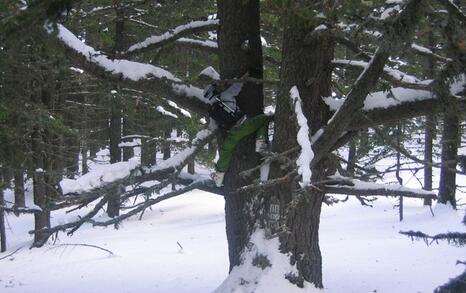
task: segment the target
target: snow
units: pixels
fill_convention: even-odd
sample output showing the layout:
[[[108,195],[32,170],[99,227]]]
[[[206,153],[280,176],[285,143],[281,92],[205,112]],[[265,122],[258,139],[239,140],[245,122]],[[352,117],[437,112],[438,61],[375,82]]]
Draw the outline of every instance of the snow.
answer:
[[[390,68],[387,66],[384,67],[384,72],[389,75],[395,79],[400,81],[403,82],[417,84],[427,84],[431,82],[431,80],[424,81],[420,81],[419,79],[414,76],[405,73],[395,69]],[[332,62],[333,64],[342,65],[350,65],[357,66],[361,67],[365,69],[369,66],[369,63],[367,62],[355,60],[338,59],[334,59]]]
[[[431,92],[423,90],[409,89],[400,87],[396,87],[387,92],[382,91],[371,93],[366,97],[364,104],[363,110],[368,111],[381,108],[387,108],[399,105],[403,103],[410,102],[420,101],[434,98]],[[341,107],[345,100],[345,98],[338,99],[331,97],[322,98],[332,111],[335,111]]]
[[[175,102],[171,101],[168,101],[169,106],[170,106],[176,109],[184,116],[188,118],[191,118],[192,117],[190,113],[186,110],[178,106]]]
[[[309,139],[309,129],[307,119],[303,113],[303,110],[301,105],[301,101],[297,87],[293,86],[290,91],[290,97],[293,104],[298,126],[297,141],[301,148],[301,151],[296,162],[298,169],[298,174],[302,175],[302,181],[300,182],[301,188],[309,185],[311,181],[312,172],[310,166],[310,164],[314,156],[311,142]]]
[[[200,45],[205,47],[214,48],[218,48],[218,43],[210,40],[201,40],[186,38],[180,38],[176,41],[179,42],[184,43],[188,43]]]
[[[259,288],[254,292],[292,292],[293,288],[281,279],[279,273],[291,269],[283,255],[278,254],[276,239],[264,239],[262,231],[256,231],[252,240],[253,246],[243,258],[249,261],[255,252],[268,253],[271,263],[276,265],[277,271],[268,270],[261,272],[255,267],[250,266],[241,270],[235,267],[230,278],[223,283],[228,274],[228,256],[224,218],[224,201],[222,197],[199,191],[194,191],[160,203],[147,210],[140,222],[137,216],[124,221],[118,230],[111,228],[93,228],[87,223],[71,237],[59,233],[55,246],[51,240],[44,248],[28,250],[33,238],[26,232],[33,229],[33,215],[16,216],[7,214],[7,238],[8,250],[0,256],[3,257],[22,247],[18,252],[0,262],[0,288],[4,293],[67,292],[105,292],[172,293],[211,292],[220,286],[231,286],[240,276],[252,280],[260,278],[259,284],[248,283],[249,288]],[[434,288],[462,272],[465,266],[455,265],[457,260],[464,260],[464,249],[441,243],[429,246],[399,234],[400,230],[419,230],[431,234],[449,231],[466,231],[466,227],[460,223],[464,211],[454,211],[443,205],[434,206],[434,217],[428,208],[422,206],[422,200],[405,200],[405,220],[399,223],[397,211],[393,207],[397,199],[381,198],[374,203],[374,208],[362,207],[356,199],[331,206],[323,205],[320,233],[320,245],[323,257],[323,280],[326,293],[393,292],[405,293],[418,292],[432,292]],[[63,211],[52,212],[52,224],[67,222],[77,216],[76,212],[67,214]],[[96,245],[112,251],[115,255],[91,247],[58,245],[74,243]],[[14,197],[13,191],[8,190],[5,194],[7,201]],[[27,199],[31,198],[29,185]],[[102,211],[99,217],[105,217]]]
[[[212,130],[207,129],[203,129],[197,133],[195,138],[193,139],[191,147],[186,148],[177,154],[166,160],[160,162],[159,164],[152,167],[147,171],[153,172],[172,167],[176,167],[183,162],[191,155],[196,151],[198,147],[196,144],[205,139],[210,135],[212,135]]]
[[[161,106],[157,106],[156,109],[158,112],[165,116],[173,117],[174,118],[178,118],[178,116],[164,109],[165,108]]]
[[[382,13],[380,17],[381,20],[384,20],[394,15],[395,15],[400,12],[401,8],[401,6],[399,5],[394,5],[396,6],[385,9]]]
[[[73,67],[69,67],[70,70],[76,72],[80,74],[84,73],[84,70],[83,70],[79,68]]]
[[[397,184],[384,184],[372,182],[368,182],[362,181],[355,179],[353,179],[339,175],[328,176],[336,180],[341,179],[349,181],[355,185],[351,186],[344,185],[349,189],[362,190],[375,190],[383,188],[388,191],[393,190],[391,191],[408,192],[415,193],[421,195],[436,195],[436,193],[431,191],[427,191],[422,189],[417,189],[411,188]],[[339,186],[338,184],[333,186]]]
[[[412,89],[400,87],[390,88],[390,91],[382,91],[370,93],[365,100],[363,110],[368,111],[376,109],[387,108],[399,105],[403,103],[426,100],[435,98],[432,92],[424,90]],[[457,95],[465,90],[466,82],[466,74],[458,75],[449,86],[452,95]],[[337,111],[342,105],[347,98],[343,98],[326,97],[322,98],[332,111]],[[429,83],[431,81],[423,81],[425,82]]]
[[[69,179],[65,178],[60,181],[60,186],[64,194],[85,192],[97,188],[101,187],[108,183],[116,181],[116,180],[126,178],[124,177],[129,176],[132,170],[139,166],[139,160],[133,158],[129,160],[124,162],[119,162],[111,164],[101,165],[96,165],[92,171],[76,179]]]
[[[318,26],[313,30],[316,31],[326,30],[329,28],[324,24],[322,24]]]
[[[165,33],[159,36],[152,36],[147,38],[142,42],[133,45],[129,47],[128,52],[130,52],[141,49],[160,42],[173,38],[177,35],[189,29],[197,28],[211,25],[220,23],[218,19],[210,19],[212,20],[200,21],[193,21],[187,24],[176,27],[173,31]]]
[[[252,234],[250,243],[251,247],[242,255],[243,266],[233,268],[229,276],[213,293],[238,293],[261,292],[273,292],[302,293],[321,292],[324,290],[318,290],[311,284],[306,282],[303,289],[291,285],[289,281],[283,277],[290,272],[296,273],[297,269],[293,266],[289,264],[289,258],[285,255],[279,252],[279,242],[277,238],[270,239],[266,239],[265,234],[263,230],[258,229]],[[266,267],[264,270],[252,264],[254,259],[257,255],[266,255],[271,265],[270,267]]]
[[[413,43],[412,45],[411,43],[411,48],[412,48],[417,51],[429,54],[433,54],[433,52],[429,49],[427,48]]]
[[[180,80],[176,78],[169,72],[161,68],[148,64],[146,64],[124,60],[117,59],[111,60],[106,56],[87,45],[80,40],[64,26],[60,24],[57,24],[58,32],[58,37],[70,47],[86,57],[88,61],[95,63],[98,65],[115,74],[121,74],[126,78],[136,81],[145,78],[151,75],[158,78],[165,78],[169,80],[179,82]]]
[[[199,73],[199,76],[205,76],[209,77],[214,80],[220,80],[220,75],[212,66],[208,66]]]
[[[58,32],[58,38],[64,42],[68,46],[85,57],[89,61],[103,68],[107,71],[113,74],[121,74],[123,78],[129,79],[135,81],[151,78],[165,79],[173,82],[172,87],[175,93],[182,94],[189,97],[195,97],[204,102],[209,103],[203,99],[202,90],[191,85],[181,84],[181,80],[165,69],[149,64],[141,63],[120,59],[110,59],[105,55],[84,43],[65,27],[61,24],[57,24]]]

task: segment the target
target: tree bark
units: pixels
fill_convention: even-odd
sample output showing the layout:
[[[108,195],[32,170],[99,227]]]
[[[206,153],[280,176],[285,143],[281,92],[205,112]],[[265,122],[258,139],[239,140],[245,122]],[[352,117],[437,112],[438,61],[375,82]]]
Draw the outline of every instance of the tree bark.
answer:
[[[189,162],[187,166],[187,170],[189,174],[195,174],[195,161],[193,158],[193,160]]]
[[[14,189],[15,201],[14,206],[17,207],[24,207],[25,205],[24,181],[24,173],[23,169],[20,168],[15,170],[14,181]]]
[[[42,211],[34,213],[34,237],[33,246],[39,247],[43,245],[48,238],[41,233],[41,229],[48,227],[50,227],[50,212],[46,209],[47,202],[47,198],[44,174],[44,151],[42,147],[43,145],[42,134],[38,127],[36,127],[32,135],[32,148],[34,165],[33,163],[33,191],[34,203],[42,209]]]
[[[143,138],[141,144],[141,165],[144,166],[151,166],[156,164],[156,156],[157,150],[155,142],[148,141],[148,139]]]
[[[296,125],[295,121],[291,121],[294,112],[291,108],[290,97],[290,90],[293,86],[297,86],[303,103],[303,111],[307,117],[310,131],[312,135],[327,123],[330,114],[321,97],[330,95],[331,72],[331,61],[333,57],[333,43],[330,38],[323,36],[305,41],[306,37],[317,25],[305,17],[305,7],[297,1],[292,1],[285,18],[282,60],[280,78],[281,82],[275,117],[274,151],[281,152],[297,145],[297,129],[289,125]],[[284,185],[276,189],[280,201],[281,219],[286,228],[280,235],[283,252],[291,254],[291,263],[297,266],[298,274],[289,276],[290,281],[301,287],[304,281],[311,282],[317,287],[322,288],[322,258],[319,246],[319,228],[321,207],[324,196],[323,189],[313,189],[309,192],[304,194],[298,194],[292,191],[296,188],[297,181],[293,181],[288,185]],[[324,159],[312,169],[312,181],[317,182],[325,177],[328,161]],[[271,170],[272,176],[277,177],[283,174],[277,168]],[[321,1],[313,1],[317,4]]]
[[[118,104],[118,102],[112,101],[112,105],[111,114],[109,134],[110,138],[110,162],[113,164],[121,161],[121,150],[119,144],[121,141],[121,109]],[[119,208],[120,204],[118,190],[119,189],[115,189],[112,196],[109,200],[107,208],[107,213],[109,217],[115,217],[119,215]]]
[[[167,140],[166,145],[162,150],[163,156],[163,160],[166,160],[170,158],[171,156],[171,152],[170,145]],[[172,129],[170,128],[164,131],[164,138],[167,139],[171,137],[171,135]]]
[[[456,209],[456,199],[455,195],[456,191],[456,176],[457,156],[457,152],[460,136],[460,125],[458,116],[455,114],[446,112],[444,118],[444,123],[442,135],[442,144],[441,159],[442,163],[441,170],[439,188],[439,202],[445,204],[448,202]]]
[[[432,172],[433,152],[433,140],[435,136],[435,115],[427,115],[425,122],[425,141],[424,156],[424,160],[429,163],[424,165],[424,189],[430,191],[432,190]],[[427,197],[424,201],[424,205],[432,206],[432,200]]]
[[[231,0],[218,0],[217,4],[220,23],[218,31],[218,38],[220,71],[221,79],[238,78],[247,73],[253,77],[262,78],[262,48],[260,36],[260,8],[258,0],[241,1]],[[236,148],[234,152],[231,165],[225,176],[225,206],[226,228],[229,252],[230,270],[234,267],[241,264],[240,255],[248,242],[255,221],[249,212],[248,205],[254,199],[254,194],[246,192],[238,193],[233,193],[238,187],[246,185],[249,181],[239,176],[239,172],[252,168],[258,164],[260,158],[254,151],[254,138],[251,136],[244,139]],[[263,108],[262,84],[245,83],[237,99],[238,103],[242,111],[250,117],[260,114]]]
[[[4,215],[4,210],[2,209],[0,209],[0,252],[4,252],[7,250],[6,239],[6,233]],[[4,196],[3,186],[3,182],[0,181],[0,206],[4,206],[5,205]]]
[[[123,119],[123,136],[126,136],[131,134],[131,122],[128,120],[127,113]],[[133,147],[124,147],[123,150],[123,161],[127,161],[134,156],[134,151]]]

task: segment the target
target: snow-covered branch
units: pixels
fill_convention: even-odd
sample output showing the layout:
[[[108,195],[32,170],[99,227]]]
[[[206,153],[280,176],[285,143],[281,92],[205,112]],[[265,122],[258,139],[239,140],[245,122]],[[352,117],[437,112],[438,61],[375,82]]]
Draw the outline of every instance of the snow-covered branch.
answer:
[[[291,103],[294,110],[296,120],[298,129],[297,136],[297,141],[301,148],[301,151],[296,161],[298,169],[298,174],[301,175],[302,179],[300,183],[301,187],[308,186],[311,182],[312,172],[310,166],[310,164],[314,156],[314,153],[312,149],[312,145],[309,137],[310,137],[308,122],[303,112],[301,97],[300,99],[298,88],[295,86],[291,88],[290,93]]]
[[[60,184],[64,194],[78,194],[82,196],[91,198],[96,196],[100,196],[118,186],[139,183],[151,180],[160,180],[180,171],[194,156],[202,150],[204,145],[210,141],[215,136],[216,130],[204,129],[197,133],[196,137],[192,142],[192,146],[185,149],[167,160],[161,161],[158,165],[151,167],[140,167],[138,162],[133,160],[125,162],[120,162],[108,165],[105,168],[92,171],[77,179],[63,179]]]
[[[165,33],[159,36],[152,36],[147,38],[143,41],[139,43],[133,45],[129,47],[125,55],[128,55],[144,51],[150,49],[161,47],[167,44],[175,41],[187,35],[199,32],[213,30],[217,27],[220,20],[216,19],[209,20],[193,21],[187,24],[181,25],[168,32]]]
[[[390,55],[392,43],[404,42],[410,39],[414,30],[414,25],[419,18],[417,15],[419,11],[420,0],[413,0],[408,3],[392,25],[393,32],[383,37],[382,43],[369,63],[357,79],[346,99],[344,103],[332,117],[320,138],[314,144],[315,157],[311,164],[317,164],[329,151],[344,132],[352,120],[355,113],[364,107],[364,102],[371,89],[375,86],[384,69],[386,63]]]
[[[188,109],[200,113],[206,113],[210,102],[203,98],[203,91],[197,87],[184,83],[167,70],[153,65],[118,59],[111,59],[107,56],[84,43],[72,33],[62,25],[58,24],[58,29],[57,36],[71,51],[76,58],[78,62],[82,63],[82,68],[86,69],[94,74],[101,75],[107,78],[111,78],[118,79],[120,83],[129,87],[135,87],[146,90],[148,92],[155,92],[159,95],[164,95],[171,100],[175,100],[179,104]]]
[[[440,55],[436,54],[429,49],[427,48],[414,43],[411,46],[412,49],[417,53],[424,56],[431,57],[437,60],[444,62],[451,62],[452,60],[451,58],[447,58]]]
[[[329,184],[325,185],[325,191],[328,193],[362,196],[401,196],[415,198],[423,198],[437,199],[436,194],[430,191],[419,189],[415,189],[396,184],[382,184],[371,182],[366,182],[346,177],[338,176],[331,176],[328,178],[336,181],[331,185]]]
[[[439,2],[443,5],[444,5],[448,12],[456,17],[464,23],[466,23],[466,16],[457,5],[455,5],[452,1],[448,0],[436,0]]]
[[[419,89],[428,89],[430,84],[433,80],[420,80],[414,76],[405,73],[395,69],[390,68],[386,65],[383,69],[384,77],[388,80],[394,83],[398,84],[402,84],[406,87],[414,88]],[[354,60],[334,59],[331,64],[344,66],[357,67],[362,69],[366,69],[369,65],[369,62]]]

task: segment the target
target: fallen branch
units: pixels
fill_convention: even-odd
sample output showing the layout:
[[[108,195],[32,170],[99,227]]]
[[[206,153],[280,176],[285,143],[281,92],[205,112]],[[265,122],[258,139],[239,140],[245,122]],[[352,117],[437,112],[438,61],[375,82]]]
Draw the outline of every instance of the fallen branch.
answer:
[[[0,260],[6,259],[7,258],[13,255],[17,252],[23,248],[24,247],[20,247],[18,248],[14,251],[11,253],[0,258]]]
[[[110,255],[114,255],[114,253],[113,252],[109,250],[96,245],[84,244],[58,244],[48,248],[51,249],[55,249],[60,247],[69,246],[79,246],[95,248],[101,250],[102,250],[109,253]]]

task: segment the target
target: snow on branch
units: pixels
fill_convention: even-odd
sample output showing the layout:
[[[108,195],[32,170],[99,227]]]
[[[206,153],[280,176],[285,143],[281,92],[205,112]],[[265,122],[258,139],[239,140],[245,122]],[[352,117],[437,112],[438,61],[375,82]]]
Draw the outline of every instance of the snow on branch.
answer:
[[[187,24],[181,25],[169,32],[165,32],[165,33],[159,36],[152,36],[147,38],[142,42],[133,45],[128,48],[127,54],[139,52],[144,49],[147,49],[156,47],[160,47],[177,40],[189,34],[195,33],[201,31],[206,31],[215,29],[219,22],[218,18],[209,20],[193,21]]]
[[[429,49],[425,47],[421,46],[417,44],[413,43],[412,45],[411,43],[411,48],[416,52],[420,54],[420,55],[427,56],[434,58],[440,61],[447,62],[449,62],[454,61],[450,58],[447,58],[440,55],[436,54]]]
[[[179,38],[177,41],[177,43],[182,43],[187,44],[194,47],[201,47],[210,49],[214,50],[218,49],[218,43],[210,40],[203,40],[187,38],[182,37],[184,38]]]
[[[87,45],[61,24],[57,24],[58,31],[57,36],[78,58],[84,67],[88,67],[92,73],[104,75],[109,78],[116,78],[123,84],[129,84],[129,87],[133,87],[136,81],[138,87],[143,88],[149,92],[156,92],[160,95],[164,95],[180,104],[184,107],[197,112],[202,113],[207,112],[209,102],[203,96],[203,90],[194,86],[184,83],[167,70],[153,65],[120,59],[111,59],[104,54]],[[51,32],[49,27],[46,28]]]
[[[386,65],[383,69],[384,75],[388,77],[392,81],[408,85],[410,85],[425,89],[429,86],[432,80],[420,80],[414,76],[405,73],[395,69],[390,68]],[[358,67],[365,69],[369,66],[369,63],[364,61],[352,60],[339,59],[335,59],[331,62],[336,65],[340,65]]]
[[[312,164],[314,165],[327,155],[334,145],[345,131],[353,119],[355,113],[361,110],[364,106],[364,102],[371,89],[376,85],[379,78],[383,72],[386,63],[391,53],[393,43],[403,43],[410,42],[414,31],[415,24],[420,18],[418,14],[420,13],[419,5],[421,4],[421,0],[412,0],[407,3],[405,8],[396,18],[391,27],[391,33],[383,36],[382,44],[376,51],[373,57],[366,68],[362,72],[357,79],[343,104],[329,121],[329,122],[323,133],[314,144],[315,155]]]
[[[364,101],[363,106],[361,110],[366,111],[370,111],[376,109],[385,109],[396,106],[406,103],[425,100],[434,98],[432,92],[424,90],[411,89],[399,87],[390,89],[390,91],[384,91],[374,92],[367,95]],[[346,98],[341,98],[327,97],[323,98],[324,102],[329,106],[330,110],[337,111],[343,104],[346,100]]]
[[[301,187],[308,186],[311,182],[312,170],[311,172],[310,164],[314,156],[311,142],[309,138],[309,128],[307,119],[303,112],[302,103],[297,86],[293,86],[290,91],[290,96],[292,105],[294,109],[296,119],[298,127],[297,137],[297,141],[301,148],[301,151],[296,161],[298,168],[298,174],[302,175],[302,180],[300,183]]]
[[[191,114],[186,110],[178,106],[175,102],[171,101],[167,101],[169,106],[177,110],[178,111],[184,116],[188,118],[192,118]]]
[[[120,74],[125,78],[136,81],[148,78],[152,76],[159,79],[165,78],[168,80],[175,82],[181,82],[181,80],[177,78],[171,73],[162,68],[151,65],[126,60],[114,59],[112,60],[102,53],[87,45],[78,38],[64,26],[60,24],[57,24],[58,32],[58,38],[62,40],[66,45],[75,50],[86,57],[88,61],[95,63],[104,68],[108,71],[114,74]]]
[[[182,151],[170,158],[161,162],[157,165],[150,168],[140,167],[139,162],[133,159],[126,162],[120,162],[103,166],[84,175],[76,179],[63,179],[60,183],[64,195],[71,194],[75,195],[80,195],[84,198],[93,198],[98,197],[118,186],[138,183],[150,180],[158,180],[162,178],[166,178],[182,169],[195,155],[201,151],[204,145],[214,137],[216,130],[204,129],[198,132],[191,146]]]
[[[167,116],[169,117],[176,118],[177,120],[178,116],[169,111],[165,110],[162,106],[157,106],[156,108],[157,112],[161,113],[163,116]]]
[[[448,11],[448,12],[456,17],[463,22],[466,23],[466,16],[457,5],[456,5],[450,0],[436,0],[441,3],[443,4]]]
[[[383,184],[371,182],[366,182],[350,178],[337,175],[327,177],[333,182],[325,184],[325,189],[327,193],[363,196],[400,196],[425,199],[424,198],[436,199],[438,197],[433,192],[420,189],[409,188],[398,184]]]

